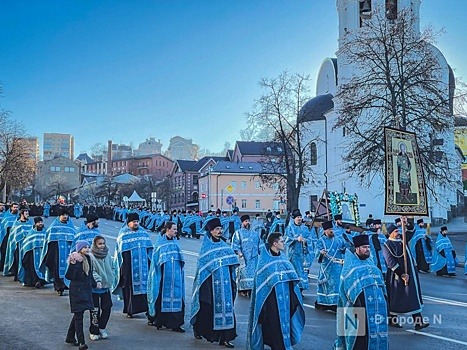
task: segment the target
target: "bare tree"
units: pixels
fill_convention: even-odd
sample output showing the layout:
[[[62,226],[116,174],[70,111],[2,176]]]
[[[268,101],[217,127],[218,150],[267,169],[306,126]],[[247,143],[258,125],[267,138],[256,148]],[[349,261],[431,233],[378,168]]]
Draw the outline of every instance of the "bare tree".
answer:
[[[333,129],[344,128],[347,137],[342,150],[348,170],[359,176],[363,185],[369,185],[373,177],[378,174],[382,177],[384,169],[384,127],[389,126],[415,132],[417,136],[421,160],[427,179],[445,182],[453,180],[445,174],[453,173],[452,163],[448,158],[452,156],[436,151],[436,145],[454,125],[453,110],[453,99],[465,99],[465,86],[458,81],[459,89],[455,92],[455,82],[451,68],[442,64],[444,59],[434,44],[440,33],[429,27],[420,32],[413,30],[414,20],[411,10],[399,10],[396,15],[387,18],[388,14],[374,9],[371,19],[363,21],[362,30],[347,33],[340,50],[343,58],[339,64],[343,67],[350,66],[357,73],[350,78],[339,82],[336,98],[338,102],[337,119]]]
[[[242,137],[248,140],[261,141],[266,141],[271,144],[264,149],[261,163],[264,171],[261,175],[263,184],[271,186],[279,186],[279,193],[286,192],[288,211],[298,207],[299,196],[302,186],[307,183],[312,176],[309,153],[312,140],[310,132],[300,121],[300,111],[302,107],[310,98],[308,85],[310,80],[308,75],[294,74],[285,71],[275,78],[262,78],[259,83],[264,92],[259,99],[255,100],[253,107],[253,111],[246,114],[248,128],[241,131]]]
[[[20,123],[10,118],[10,112],[4,110],[0,110],[0,190],[6,186],[6,195],[12,190],[20,190],[32,184],[34,176],[35,164],[34,160],[31,155],[23,140],[26,137],[23,125]]]
[[[105,157],[106,159],[107,150],[107,146],[103,144],[100,142],[98,142],[91,147],[91,158],[95,161],[102,161]]]

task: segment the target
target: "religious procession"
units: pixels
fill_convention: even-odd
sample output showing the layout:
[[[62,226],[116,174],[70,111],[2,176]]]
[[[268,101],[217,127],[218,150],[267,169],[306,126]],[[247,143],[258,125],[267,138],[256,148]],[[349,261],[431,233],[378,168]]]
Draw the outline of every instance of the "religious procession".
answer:
[[[55,218],[47,228],[41,215],[31,219],[29,206],[25,203],[0,203],[0,268],[5,278],[12,278],[23,286],[38,289],[51,287],[58,296],[68,296],[73,317],[63,338],[64,343],[88,350],[87,340],[96,341],[118,336],[107,331],[112,312],[112,295],[123,301],[123,313],[130,319],[142,314],[147,320],[147,325],[184,334],[188,326],[197,341],[203,340],[229,348],[290,350],[301,341],[305,326],[305,306],[302,293],[314,287],[310,282],[310,270],[314,263],[317,267],[315,310],[336,315],[336,338],[333,349],[390,349],[389,327],[399,328],[410,324],[416,332],[430,326],[423,316],[422,287],[418,273],[455,277],[458,259],[448,236],[448,226],[442,226],[436,240],[427,232],[423,218],[413,221],[403,214],[392,223],[370,216],[362,227],[344,222],[342,213],[326,210],[324,220],[320,220],[320,207],[313,213],[296,209],[286,216],[269,211],[265,217],[240,214],[236,208],[229,213],[218,210],[203,217],[197,213],[176,211],[155,213],[146,208],[130,208],[114,206],[111,220],[121,224],[116,240],[115,251],[111,252],[99,227],[100,218],[95,212],[88,212],[82,225],[77,227],[71,222],[70,206],[59,205],[54,208]],[[202,239],[197,261],[191,294],[185,287],[185,258],[179,243],[180,239]],[[250,303],[246,339],[237,339],[236,303],[238,298],[248,299]],[[355,329],[346,329],[345,324],[350,310],[363,310],[364,316]],[[89,310],[89,334],[85,336],[84,315]],[[150,232],[156,233],[155,241],[151,241]],[[188,297],[190,309],[185,310]],[[333,206],[325,200],[322,205]]]

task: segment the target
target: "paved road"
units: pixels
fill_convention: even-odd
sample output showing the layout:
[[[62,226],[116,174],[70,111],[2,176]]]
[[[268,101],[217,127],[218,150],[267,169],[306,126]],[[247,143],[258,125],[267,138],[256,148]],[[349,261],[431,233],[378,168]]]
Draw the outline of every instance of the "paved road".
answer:
[[[10,277],[0,277],[0,349],[72,349],[64,343],[66,331],[71,317],[68,296],[58,297],[50,285],[40,290],[22,287]],[[434,276],[433,274],[420,276],[425,303],[424,316],[429,318],[432,325],[422,332],[415,332],[412,326],[407,325],[401,330],[390,329],[390,349],[408,348],[412,350],[431,348],[456,349],[467,348],[467,334],[465,330],[465,315],[467,311],[467,281],[462,269],[458,268],[458,277],[452,278]],[[147,326],[144,315],[129,320],[122,312],[122,302],[114,299],[113,313],[108,328],[109,338],[95,342],[87,341],[91,349],[119,350],[134,349],[219,349],[218,345],[212,345],[203,340],[194,340],[189,323],[190,297],[197,257],[202,240],[183,238],[179,241],[185,255],[187,298],[185,326],[187,333],[180,334]],[[315,297],[317,266],[313,265],[311,273],[311,289],[305,293],[306,325],[301,343],[295,347],[296,350],[323,349],[331,349],[335,338],[335,314],[317,311],[312,307]],[[249,299],[240,296],[236,302],[237,329],[238,337],[234,342],[237,348],[244,349],[245,346]],[[116,236],[121,223],[101,219],[100,232],[106,237],[111,251],[114,249]],[[466,242],[462,235],[457,235],[455,242],[456,248],[463,251]],[[156,235],[151,232],[151,236],[154,242]],[[84,322],[88,323],[88,314]],[[76,226],[79,222],[73,219]],[[51,222],[48,218],[46,225]]]

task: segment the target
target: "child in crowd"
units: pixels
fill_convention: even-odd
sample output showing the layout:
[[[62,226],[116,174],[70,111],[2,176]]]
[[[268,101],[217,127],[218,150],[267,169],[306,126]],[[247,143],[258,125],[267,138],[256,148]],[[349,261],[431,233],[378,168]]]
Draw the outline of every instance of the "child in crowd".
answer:
[[[112,304],[111,295],[111,290],[114,279],[114,271],[111,257],[109,254],[104,237],[98,235],[94,238],[91,250],[91,254],[93,265],[93,276],[98,286],[92,290],[92,296],[94,308],[91,312],[90,339],[93,340],[106,339],[108,336],[106,329],[106,327],[110,317]]]
[[[65,277],[70,280],[69,295],[71,311],[74,315],[71,321],[66,338],[66,343],[76,346],[79,346],[79,350],[89,349],[85,342],[83,327],[83,318],[85,310],[93,310],[93,306],[92,289],[95,284],[93,277],[91,258],[89,257],[90,249],[88,242],[83,240],[76,241],[75,252],[71,253],[69,257],[69,265]],[[75,333],[77,338],[76,342]]]

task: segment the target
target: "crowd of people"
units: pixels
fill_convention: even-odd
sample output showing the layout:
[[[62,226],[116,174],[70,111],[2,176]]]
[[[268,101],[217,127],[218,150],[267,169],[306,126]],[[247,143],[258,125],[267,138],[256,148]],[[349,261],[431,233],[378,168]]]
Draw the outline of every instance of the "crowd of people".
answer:
[[[235,301],[237,297],[251,298],[247,340],[247,349],[263,349],[266,345],[275,350],[290,349],[300,341],[305,323],[302,293],[310,288],[309,271],[313,263],[318,263],[316,310],[337,312],[337,332],[336,349],[388,349],[388,326],[401,327],[400,318],[409,316],[417,331],[430,325],[422,316],[423,302],[418,274],[434,272],[438,275],[455,276],[457,256],[447,235],[447,227],[442,227],[435,243],[427,233],[422,218],[413,225],[404,217],[399,218],[383,232],[381,220],[372,218],[366,222],[367,228],[359,229],[345,225],[339,213],[332,220],[313,224],[310,213],[304,215],[296,208],[286,221],[277,213],[268,212],[264,220],[258,215],[253,219],[247,214],[212,211],[203,219],[198,213],[177,211],[158,213],[142,208],[98,208],[56,205],[47,213],[45,205],[41,214],[56,214],[55,220],[46,228],[40,215],[30,219],[31,209],[23,203],[0,204],[0,268],[4,276],[11,276],[25,286],[39,288],[51,282],[57,294],[61,296],[68,290],[73,316],[64,342],[87,350],[83,324],[84,312],[90,311],[89,339],[94,340],[105,339],[112,306],[112,294],[118,295],[123,302],[123,311],[129,318],[142,313],[146,314],[148,325],[184,334],[185,300],[184,258],[178,240],[181,236],[203,238],[198,258],[191,299],[190,323],[196,339],[205,339],[233,349],[236,331]],[[105,239],[99,232],[99,220],[103,217],[123,222],[118,234],[114,255],[110,254]],[[359,324],[358,332],[341,332],[348,307],[365,309],[366,322]],[[79,217],[84,214],[85,223],[76,228],[69,219],[70,214]],[[147,231],[159,232],[154,245]]]

